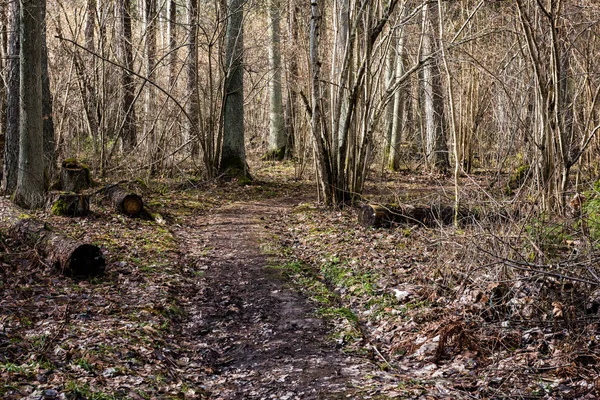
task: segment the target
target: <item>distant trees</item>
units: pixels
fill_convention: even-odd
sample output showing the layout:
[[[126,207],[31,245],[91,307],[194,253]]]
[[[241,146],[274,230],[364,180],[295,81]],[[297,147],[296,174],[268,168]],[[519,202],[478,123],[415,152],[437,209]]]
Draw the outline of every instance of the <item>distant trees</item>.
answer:
[[[599,69],[595,61],[600,55],[600,28],[593,21],[600,20],[600,8],[590,0],[573,5],[564,1],[516,2],[397,0],[271,0],[266,4],[237,0],[197,1],[116,0],[109,2],[89,1],[48,3],[48,68],[42,96],[55,111],[44,111],[46,126],[55,125],[55,144],[44,144],[45,150],[56,148],[61,156],[84,158],[97,173],[134,175],[143,170],[151,176],[191,171],[212,178],[220,172],[237,170],[247,175],[246,154],[291,155],[299,174],[314,164],[322,201],[328,204],[352,203],[363,190],[365,179],[375,170],[422,169],[443,174],[453,166],[458,177],[479,167],[494,169],[499,180],[505,171],[528,167],[529,189],[539,195],[544,209],[564,210],[566,196],[574,190],[572,175],[594,172],[600,147]],[[14,192],[18,167],[18,83],[19,44],[13,28],[2,32],[3,75],[0,104],[5,104],[3,190]],[[21,2],[2,4],[4,26],[16,27],[15,12]]]

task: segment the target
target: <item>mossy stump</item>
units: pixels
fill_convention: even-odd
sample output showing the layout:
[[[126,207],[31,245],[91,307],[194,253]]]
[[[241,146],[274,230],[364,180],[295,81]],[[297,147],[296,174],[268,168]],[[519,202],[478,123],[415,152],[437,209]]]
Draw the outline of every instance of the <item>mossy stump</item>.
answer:
[[[81,194],[69,192],[53,191],[48,193],[47,207],[52,214],[58,216],[77,217],[89,215],[90,210],[90,196],[86,194]]]
[[[79,193],[92,186],[91,174],[89,168],[84,164],[74,159],[68,159],[63,161],[61,167],[59,188],[65,192],[72,192]]]

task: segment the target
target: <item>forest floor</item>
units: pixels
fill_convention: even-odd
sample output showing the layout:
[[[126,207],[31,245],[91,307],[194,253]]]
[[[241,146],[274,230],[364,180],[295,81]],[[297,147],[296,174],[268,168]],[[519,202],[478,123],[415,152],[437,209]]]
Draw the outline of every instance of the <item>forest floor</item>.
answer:
[[[154,221],[124,217],[98,202],[91,217],[74,219],[36,214],[65,235],[100,245],[108,262],[105,276],[81,281],[63,277],[45,265],[36,250],[20,246],[1,227],[0,246],[0,397],[4,399],[342,399],[598,398],[600,383],[596,345],[600,338],[594,295],[595,285],[573,282],[576,267],[588,272],[576,276],[587,279],[596,257],[592,251],[572,253],[573,232],[552,235],[551,247],[541,249],[530,233],[551,235],[530,219],[518,238],[518,225],[510,229],[488,221],[472,226],[399,226],[392,229],[363,228],[356,223],[356,209],[328,210],[318,206],[313,183],[292,180],[290,166],[268,166],[257,170],[255,183],[245,186],[232,182],[168,182],[134,185],[156,217]],[[379,202],[448,202],[451,186],[444,177],[406,175],[373,183],[366,192]],[[561,256],[563,270],[540,273],[541,260],[517,257],[538,251]],[[466,186],[473,204],[489,201],[475,178]],[[8,215],[8,199],[1,200],[0,211]],[[581,253],[589,261],[584,268]]]

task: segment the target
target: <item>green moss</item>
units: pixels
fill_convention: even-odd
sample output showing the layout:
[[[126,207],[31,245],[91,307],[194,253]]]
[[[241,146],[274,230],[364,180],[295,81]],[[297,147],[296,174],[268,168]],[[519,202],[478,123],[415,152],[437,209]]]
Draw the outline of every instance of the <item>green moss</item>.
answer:
[[[66,202],[62,199],[58,199],[53,205],[51,209],[51,211],[52,215],[63,216],[67,215],[68,211],[68,206]]]
[[[93,183],[91,175],[91,171],[88,165],[75,158],[67,158],[63,160],[62,165],[63,168],[75,169],[79,169],[83,170],[86,176],[86,180],[91,184]]]

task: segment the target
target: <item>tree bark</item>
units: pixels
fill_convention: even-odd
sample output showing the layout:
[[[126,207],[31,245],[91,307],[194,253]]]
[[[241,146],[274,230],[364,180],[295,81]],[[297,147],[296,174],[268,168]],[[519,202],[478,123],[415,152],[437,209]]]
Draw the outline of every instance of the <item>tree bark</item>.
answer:
[[[281,36],[280,27],[281,13],[280,8],[281,4],[279,0],[268,0],[268,10],[270,18],[270,22],[269,31],[270,35],[269,48],[269,65],[272,75],[269,81],[270,109],[269,113],[270,117],[270,131],[268,145],[267,158],[281,160],[285,157],[287,140],[286,139],[283,112],[282,87],[281,54]]]
[[[175,86],[176,82],[177,74],[177,58],[178,54],[177,49],[177,4],[175,0],[169,0],[168,5],[168,29],[169,51],[170,52],[169,59],[169,85],[171,89]]]
[[[23,243],[38,250],[44,258],[46,262],[66,276],[77,278],[87,278],[102,275],[105,270],[105,262],[104,257],[100,249],[96,246],[74,240],[53,232],[47,225],[40,221],[32,219],[24,219],[19,221],[11,227],[11,235]]]
[[[244,0],[228,0],[228,19],[225,42],[226,42],[225,57],[226,75],[224,85],[223,130],[223,142],[220,166],[220,170],[229,174],[250,177],[246,161],[244,137],[244,105],[243,62],[244,43],[243,38],[243,22],[244,14],[243,10]]]
[[[288,67],[286,76],[287,86],[287,97],[285,109],[285,127],[287,140],[286,149],[287,157],[292,159],[294,149],[296,145],[296,136],[298,125],[298,82],[299,76],[298,55],[297,51],[298,47],[299,34],[298,29],[298,7],[295,0],[289,0],[288,25],[288,40],[289,44],[288,55]]]
[[[162,158],[156,135],[156,120],[154,115],[156,106],[156,88],[152,85],[145,85],[146,94],[144,107],[145,111],[143,131],[143,136],[148,144],[147,149],[147,156],[150,166],[150,174],[155,173],[158,166],[156,161]],[[146,77],[152,81],[156,81],[157,45],[157,28],[158,20],[156,0],[145,0],[145,15],[146,37]]]
[[[55,177],[57,168],[57,155],[55,137],[55,133],[53,117],[53,101],[52,94],[50,90],[50,84],[48,60],[48,54],[46,28],[46,0],[41,0],[41,17],[43,25],[42,30],[42,98],[43,130],[43,143],[45,175],[45,187],[47,188]]]
[[[317,179],[319,186],[319,193],[322,197],[322,201],[328,206],[333,204],[334,200],[333,194],[331,165],[325,143],[325,137],[323,133],[323,120],[322,111],[323,93],[321,85],[321,77],[320,42],[322,15],[322,4],[317,0],[311,0],[310,44],[309,45],[311,76],[312,108],[311,123],[315,155],[315,159],[317,166]]]
[[[394,94],[392,116],[392,123],[390,135],[390,149],[388,163],[390,169],[394,171],[399,170],[401,162],[401,155],[400,148],[403,136],[403,130],[409,125],[405,123],[407,111],[407,100],[411,97],[406,94],[410,92],[410,85],[405,82]],[[406,35],[405,28],[401,28],[399,34],[398,40],[396,44],[396,64],[395,79],[400,79],[406,71],[405,65],[406,61],[405,41]]]
[[[20,57],[20,122],[19,170],[17,177],[17,185],[14,198],[15,203],[25,208],[37,208],[43,206],[44,202],[45,183],[44,174],[44,151],[43,147],[44,139],[43,130],[42,55],[43,27],[41,4],[42,0],[21,0],[20,21],[21,42]]]
[[[2,191],[7,194],[13,194],[16,188],[17,183],[20,135],[19,130],[19,126],[20,60],[19,56],[20,48],[20,1],[12,1],[8,3],[8,34],[7,85],[6,90],[7,94],[6,119],[2,184]]]
[[[186,121],[185,140],[191,142],[191,154],[195,159],[199,153],[199,145],[197,135],[200,122],[199,116],[200,112],[198,85],[198,47],[197,43],[198,27],[198,0],[187,0],[187,8],[188,36],[187,40],[188,50],[188,55],[186,64],[187,80],[187,113],[190,119]]]
[[[73,192],[78,193],[91,187],[92,183],[90,172],[88,167],[75,160],[65,160],[62,164],[60,175],[60,189],[67,192]]]
[[[446,172],[450,166],[449,161],[444,122],[444,106],[440,72],[437,57],[433,57],[423,66],[421,83],[422,87],[425,127],[426,156],[430,167],[441,172]],[[433,3],[425,3],[423,6],[423,56],[428,57],[435,53],[437,47],[436,38],[437,4]]]
[[[121,134],[123,151],[127,152],[132,150],[136,146],[137,140],[136,119],[134,106],[135,96],[135,92],[134,75],[130,72],[133,68],[132,29],[131,6],[131,0],[118,0],[119,15],[121,32],[120,33],[120,45],[121,57],[123,64],[126,68],[122,69],[121,81],[122,87],[121,109],[124,120]]]

